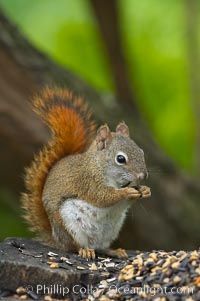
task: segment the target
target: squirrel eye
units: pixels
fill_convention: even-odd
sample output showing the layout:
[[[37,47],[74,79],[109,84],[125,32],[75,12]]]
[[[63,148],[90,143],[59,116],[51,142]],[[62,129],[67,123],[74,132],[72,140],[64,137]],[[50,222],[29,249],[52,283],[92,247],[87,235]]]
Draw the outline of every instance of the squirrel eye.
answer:
[[[119,165],[123,165],[127,163],[128,159],[127,155],[125,153],[121,152],[120,152],[116,155],[115,160],[116,164]]]

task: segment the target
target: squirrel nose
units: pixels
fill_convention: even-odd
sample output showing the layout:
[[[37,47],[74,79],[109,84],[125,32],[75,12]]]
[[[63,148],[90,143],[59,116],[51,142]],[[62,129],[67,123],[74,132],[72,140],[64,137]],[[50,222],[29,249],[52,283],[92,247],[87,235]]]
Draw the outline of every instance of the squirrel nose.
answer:
[[[140,172],[142,173],[138,173],[137,176],[138,180],[141,180],[139,181],[146,179],[147,179],[148,175],[148,172]]]

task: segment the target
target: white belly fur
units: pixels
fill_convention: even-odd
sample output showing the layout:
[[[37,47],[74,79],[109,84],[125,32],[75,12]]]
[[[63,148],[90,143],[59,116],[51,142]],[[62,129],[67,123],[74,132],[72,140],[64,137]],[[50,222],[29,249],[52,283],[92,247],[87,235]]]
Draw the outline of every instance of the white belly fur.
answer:
[[[80,246],[86,248],[102,249],[110,247],[111,242],[115,240],[118,236],[119,232],[121,228],[126,215],[127,210],[129,207],[128,201],[122,201],[112,206],[104,208],[99,208],[87,203],[82,200],[77,200],[72,199],[65,201],[60,210],[60,212],[64,222],[66,228]]]

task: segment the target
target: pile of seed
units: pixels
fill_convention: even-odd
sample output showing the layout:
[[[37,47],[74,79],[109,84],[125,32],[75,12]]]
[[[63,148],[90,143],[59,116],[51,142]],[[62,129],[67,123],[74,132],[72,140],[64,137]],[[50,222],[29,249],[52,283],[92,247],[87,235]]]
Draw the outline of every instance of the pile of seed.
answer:
[[[106,280],[102,280],[98,286],[88,295],[88,300],[92,301],[97,300],[103,301],[118,300],[143,300],[166,301],[184,300],[187,301],[200,300],[200,251],[187,252],[183,251],[175,252],[155,251],[151,253],[139,253],[133,257],[129,257],[124,266],[119,272],[113,270],[113,272],[110,271],[109,276]],[[119,265],[123,265],[123,260]],[[108,263],[112,264],[112,260]],[[116,264],[117,269],[118,264]]]
[[[90,301],[94,301],[98,300],[103,301],[137,300],[144,301],[150,300],[157,301],[187,301],[200,300],[200,251],[190,251],[192,252],[178,251],[166,252],[162,251],[144,252],[135,251],[129,253],[129,257],[126,259],[109,258],[102,255],[93,260],[88,261],[81,258],[80,256],[71,254],[69,257],[60,257],[58,254],[51,252],[41,255],[43,264],[47,265],[52,269],[63,269],[70,270],[74,272],[81,271],[87,273],[97,273],[100,277],[99,283],[94,284],[82,283],[79,292],[73,296],[73,300],[80,301],[85,300]],[[28,292],[20,286],[12,296],[16,299],[27,300],[30,298],[36,300],[44,300],[48,301],[55,300],[53,296],[47,295],[42,298],[33,292]],[[71,296],[66,296],[65,300],[71,300]],[[31,256],[40,256],[31,253]],[[6,292],[3,292],[5,297]]]

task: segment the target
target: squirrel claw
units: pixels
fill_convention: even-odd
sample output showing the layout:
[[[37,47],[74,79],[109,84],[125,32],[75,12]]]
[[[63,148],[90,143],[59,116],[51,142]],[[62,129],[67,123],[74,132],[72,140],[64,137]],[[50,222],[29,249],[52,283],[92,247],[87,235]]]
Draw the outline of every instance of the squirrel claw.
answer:
[[[96,255],[95,254],[95,250],[93,249],[88,249],[80,248],[78,254],[79,252],[79,254],[82,258],[90,260],[91,259],[95,259]]]

